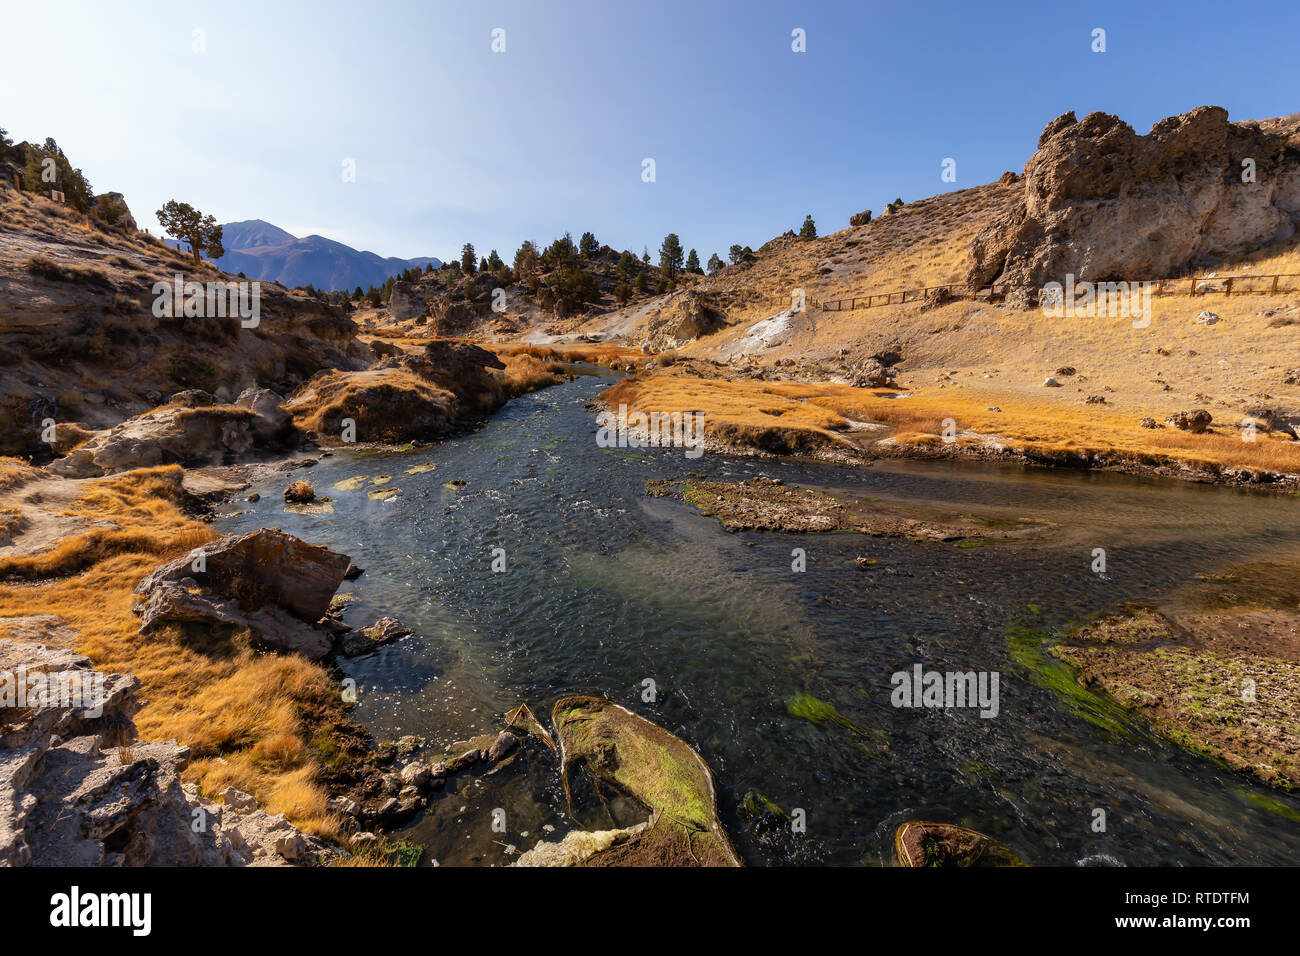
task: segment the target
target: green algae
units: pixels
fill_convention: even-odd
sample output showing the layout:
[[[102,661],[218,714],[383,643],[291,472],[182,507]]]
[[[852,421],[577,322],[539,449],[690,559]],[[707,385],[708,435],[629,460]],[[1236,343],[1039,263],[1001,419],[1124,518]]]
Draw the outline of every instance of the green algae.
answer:
[[[1120,706],[1082,686],[1067,665],[1048,653],[1048,635],[1016,620],[1007,625],[1008,651],[1013,662],[1028,673],[1035,684],[1049,691],[1074,714],[1114,737],[1126,737],[1132,734],[1127,712]]]
[[[1274,814],[1295,823],[1300,823],[1300,811],[1278,799],[1266,794],[1243,791],[1248,800],[1266,811]]]
[[[570,769],[579,764],[587,773],[631,798],[650,811],[649,826],[630,841],[603,852],[594,862],[649,864],[741,865],[717,816],[716,791],[711,770],[693,749],[663,728],[610,701],[581,696],[560,699],[553,709],[552,722],[562,755],[561,780],[571,811]]]

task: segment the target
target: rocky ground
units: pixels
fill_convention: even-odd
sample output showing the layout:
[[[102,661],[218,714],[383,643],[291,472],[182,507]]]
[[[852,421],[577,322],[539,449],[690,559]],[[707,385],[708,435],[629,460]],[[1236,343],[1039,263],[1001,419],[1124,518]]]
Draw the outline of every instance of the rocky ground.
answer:
[[[193,784],[181,782],[191,752],[175,742],[153,743],[138,740],[133,719],[140,708],[140,682],[130,675],[95,673],[88,658],[67,650],[12,639],[0,643],[0,671],[11,694],[18,675],[39,675],[52,683],[61,678],[84,681],[97,677],[103,685],[103,699],[99,707],[61,706],[54,700],[0,708],[0,866],[288,865],[321,862],[333,852],[325,844],[299,831],[281,815],[269,815],[248,795],[227,787],[214,800],[202,798]],[[51,627],[48,621],[7,622],[11,627],[40,632]]]

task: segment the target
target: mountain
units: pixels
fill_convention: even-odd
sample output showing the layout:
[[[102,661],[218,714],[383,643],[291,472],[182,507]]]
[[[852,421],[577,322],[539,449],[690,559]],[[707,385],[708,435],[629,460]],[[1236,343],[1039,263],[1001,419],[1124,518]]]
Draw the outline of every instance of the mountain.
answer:
[[[339,242],[317,235],[299,238],[261,219],[223,224],[223,245],[226,253],[214,262],[228,273],[242,273],[252,279],[276,281],[290,288],[309,285],[322,290],[349,290],[380,285],[390,277],[414,266],[423,269],[431,263],[436,270],[442,263],[438,258],[420,257],[411,259],[385,258],[369,251],[359,251]]]

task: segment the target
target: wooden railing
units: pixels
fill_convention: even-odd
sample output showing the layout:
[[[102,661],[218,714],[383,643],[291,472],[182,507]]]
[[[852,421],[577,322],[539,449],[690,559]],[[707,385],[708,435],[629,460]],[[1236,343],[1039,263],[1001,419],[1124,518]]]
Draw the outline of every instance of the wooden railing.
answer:
[[[1197,276],[1128,282],[1129,287],[1146,283],[1152,286],[1151,294],[1155,296],[1184,294],[1196,296],[1221,292],[1225,295],[1273,295],[1300,292],[1300,285],[1293,283],[1282,284],[1281,280],[1300,279],[1300,274],[1278,274],[1217,276]],[[820,306],[821,311],[850,311],[925,300],[942,291],[954,297],[981,299],[993,302],[1004,300],[1012,289],[1021,288],[1038,293],[1039,288],[999,284],[985,286],[972,291],[967,283],[953,283],[916,289],[861,294],[837,299],[823,300],[818,303],[808,300],[809,308]],[[1261,280],[1267,284],[1267,288],[1243,288],[1241,284]]]

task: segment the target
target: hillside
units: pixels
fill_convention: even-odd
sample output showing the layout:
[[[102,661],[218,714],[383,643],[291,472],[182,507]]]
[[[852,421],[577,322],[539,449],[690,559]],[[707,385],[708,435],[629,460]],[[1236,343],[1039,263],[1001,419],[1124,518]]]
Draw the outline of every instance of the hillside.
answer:
[[[435,257],[406,258],[382,257],[372,252],[359,251],[339,242],[317,235],[299,238],[261,219],[222,224],[225,254],[213,261],[220,269],[233,274],[242,274],[251,279],[277,282],[288,288],[310,287],[325,291],[335,290],[350,291],[359,286],[364,289],[383,285],[388,278],[411,268],[439,267],[442,263]]]
[[[69,430],[104,428],[157,406],[173,393],[196,388],[231,398],[256,385],[285,395],[322,368],[358,369],[374,360],[374,353],[355,338],[356,327],[342,309],[267,282],[260,287],[260,321],[256,328],[242,328],[238,318],[155,317],[153,285],[182,272],[187,280],[203,282],[232,280],[208,261],[196,266],[151,235],[123,228],[112,228],[41,196],[0,189],[0,345],[0,454],[49,456],[41,437],[41,423],[50,418]]]
[[[1021,175],[1007,173],[998,182],[891,208],[869,222],[811,240],[778,236],[749,260],[723,268],[688,289],[591,318],[576,333],[672,352],[678,363],[621,386],[616,395],[648,409],[694,407],[713,411],[715,427],[744,426],[740,446],[821,447],[845,454],[1025,454],[1036,460],[1166,468],[1203,474],[1221,467],[1300,472],[1300,447],[1288,434],[1300,421],[1300,239],[1300,117],[1230,124],[1223,110],[1205,108],[1160,122],[1145,138],[1105,114],[1054,119]],[[1150,324],[1136,329],[1128,314],[1052,317],[1036,304],[1039,283],[1066,278],[1139,281],[1193,274],[1204,278],[1193,296],[1186,280],[1151,301]],[[1291,273],[1274,295],[1226,295],[1228,275]],[[825,312],[821,304],[844,297],[905,290],[913,294],[870,308]],[[1201,408],[1211,413],[1213,424],[1204,434],[1162,426],[1175,413]],[[1240,182],[1237,150],[1254,153],[1259,183]],[[808,299],[807,311],[790,311],[791,294],[801,288]],[[960,436],[952,443],[941,442],[942,423],[951,418]],[[1128,175],[1113,175],[1106,157],[1113,141],[1122,145],[1112,164]],[[823,405],[800,426],[789,412]],[[1269,291],[1272,283],[1237,283],[1236,290]],[[1259,425],[1245,442],[1240,433],[1247,418]],[[995,297],[980,289],[990,282],[1007,283]],[[778,400],[782,381],[800,384]]]

